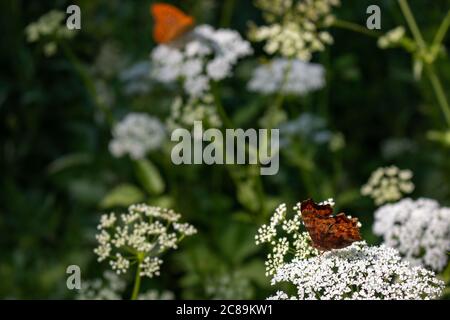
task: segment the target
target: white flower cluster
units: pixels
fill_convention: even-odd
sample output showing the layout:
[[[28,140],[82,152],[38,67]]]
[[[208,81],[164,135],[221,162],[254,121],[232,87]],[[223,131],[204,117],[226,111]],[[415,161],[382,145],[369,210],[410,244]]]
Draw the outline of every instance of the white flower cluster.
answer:
[[[77,300],[119,300],[122,298],[122,294],[126,287],[126,282],[122,279],[115,273],[108,270],[103,273],[103,277],[91,280],[82,281],[81,288],[77,295]]]
[[[270,63],[261,65],[254,70],[252,77],[248,85],[248,90],[265,94],[272,94],[280,91],[286,94],[299,95],[303,95],[309,92],[323,88],[325,84],[324,68],[320,64],[309,63],[296,59],[291,60],[283,58],[275,58]]]
[[[121,214],[120,217],[114,213],[102,215],[98,228],[99,232],[96,236],[98,243],[98,247],[94,249],[94,253],[97,254],[99,262],[109,260],[110,266],[117,274],[126,273],[131,265],[135,263],[140,263],[140,276],[152,277],[159,275],[160,266],[163,262],[159,257],[162,253],[169,249],[177,249],[178,243],[186,236],[190,236],[196,233],[196,229],[192,226],[186,223],[179,223],[180,215],[171,210],[149,206],[145,204],[139,204],[130,206],[127,213]]]
[[[383,49],[396,46],[403,39],[405,35],[405,31],[404,27],[400,26],[396,28],[392,30],[391,30],[384,35],[378,39],[378,46]]]
[[[379,208],[375,213],[375,221],[373,227],[374,233],[384,238],[384,244],[388,246],[396,249],[408,260],[414,265],[419,265],[428,267],[436,271],[440,271],[446,266],[448,259],[447,252],[450,251],[450,208],[444,207],[440,207],[438,202],[434,200],[423,198],[416,200],[407,198],[393,204],[387,204]]]
[[[140,61],[122,70],[119,76],[121,81],[124,85],[124,90],[125,94],[130,95],[143,95],[148,93],[152,87],[151,79],[150,75],[151,69],[151,65],[149,61]]]
[[[211,127],[222,127],[222,122],[214,105],[213,98],[209,93],[199,98],[188,98],[187,102],[184,102],[182,97],[176,97],[172,103],[170,117],[166,120],[167,127],[171,130],[181,127],[192,127],[195,121],[204,121]]]
[[[218,300],[233,300],[250,299],[252,295],[252,289],[251,284],[249,279],[244,276],[241,272],[237,271],[229,273],[223,273],[212,276],[206,280],[205,291],[209,299]]]
[[[317,144],[322,144],[329,143],[333,137],[333,133],[327,128],[327,124],[324,118],[311,113],[305,112],[296,118],[289,121],[279,126],[281,139],[281,146],[289,145],[292,140],[298,139],[305,140],[312,143]]]
[[[64,12],[57,10],[52,10],[42,16],[35,22],[28,25],[25,30],[28,42],[37,42],[43,39],[45,41],[44,50],[45,55],[50,56],[56,53],[58,47],[57,45],[57,41],[63,39],[69,39],[75,36],[78,30],[69,30],[63,23],[65,20],[66,16]]]
[[[121,300],[126,287],[126,281],[113,272],[108,270],[103,273],[103,277],[92,280],[83,281],[82,286],[76,297],[79,300]],[[174,295],[172,292],[168,291],[159,292],[155,290],[149,290],[149,291],[139,294],[137,298],[139,300],[174,300]]]
[[[306,61],[310,60],[313,53],[319,51],[323,51],[326,45],[331,44],[333,40],[332,36],[324,29],[331,25],[334,19],[332,12],[333,7],[340,5],[340,0],[255,0],[255,5],[263,11],[265,20],[270,25],[258,27],[253,27],[250,32],[250,37],[256,41],[266,41],[264,49],[268,54],[273,54],[278,53],[285,57],[292,58],[294,57]]]
[[[230,76],[233,67],[240,58],[250,55],[253,52],[249,42],[245,41],[236,31],[227,29],[215,29],[208,25],[200,25],[193,30],[192,37],[185,45],[180,48],[167,45],[160,45],[155,48],[151,54],[152,65],[153,67],[152,74],[155,79],[164,83],[171,83],[177,80],[182,80],[184,89],[188,96],[195,97],[200,97],[210,91],[210,80],[218,81]]]
[[[387,202],[396,201],[402,198],[402,195],[412,193],[415,187],[411,180],[413,175],[413,173],[409,170],[401,170],[395,166],[391,166],[387,167],[381,167],[374,171],[371,175],[368,182],[361,188],[362,195],[373,197],[376,205],[381,205]]]
[[[433,272],[420,267],[411,267],[407,261],[402,261],[400,255],[395,249],[382,246],[369,246],[364,242],[356,242],[343,249],[329,251],[317,256],[307,259],[295,259],[279,268],[271,281],[272,285],[282,282],[292,283],[297,289],[296,295],[290,296],[283,291],[279,291],[268,299],[306,299],[339,300],[343,299],[360,300],[397,299],[401,300],[412,299],[434,299],[440,296],[444,287],[444,283],[436,278]]]
[[[266,277],[275,274],[279,268],[283,266],[288,258],[293,257],[303,259],[316,256],[319,252],[311,246],[311,240],[307,232],[300,232],[301,221],[300,208],[299,203],[293,208],[298,212],[293,218],[289,219],[286,217],[287,213],[287,208],[285,204],[281,204],[276,209],[268,225],[262,225],[258,230],[255,240],[257,245],[265,243],[269,244],[272,248],[272,252],[268,254],[267,259],[265,263],[266,267]]]
[[[139,159],[145,157],[146,153],[152,150],[159,148],[162,144],[165,138],[166,134],[164,125],[156,118],[143,113],[129,113],[123,120],[116,124],[112,131],[113,138],[109,145],[109,149],[112,155],[116,157],[120,157],[128,153],[132,159]]]

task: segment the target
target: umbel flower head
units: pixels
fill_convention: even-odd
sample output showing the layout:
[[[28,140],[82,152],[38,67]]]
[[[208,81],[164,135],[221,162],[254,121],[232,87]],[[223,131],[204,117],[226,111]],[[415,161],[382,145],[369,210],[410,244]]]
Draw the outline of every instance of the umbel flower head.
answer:
[[[253,26],[250,32],[250,37],[255,41],[266,41],[264,49],[268,54],[279,54],[287,58],[297,58],[305,61],[310,60],[313,53],[324,50],[326,45],[332,44],[333,39],[326,29],[333,21],[332,9],[340,4],[340,0],[255,0],[255,5],[263,11],[263,15],[268,25],[259,27]]]
[[[383,237],[385,245],[395,248],[408,260],[414,265],[424,266],[436,271],[441,271],[446,265],[448,260],[448,256],[447,252],[450,251],[450,208],[445,207],[441,207],[437,201],[431,199],[421,198],[417,200],[407,198],[393,204],[387,204],[379,208],[375,213],[375,221],[373,227],[374,233]]]
[[[241,58],[249,55],[253,52],[250,44],[241,37],[238,32],[228,29],[215,29],[208,25],[200,25],[195,28],[186,43],[179,47],[167,45],[160,45],[155,48],[151,54],[152,66],[152,76],[157,80],[164,83],[172,83],[178,80],[181,80],[184,90],[188,96],[195,97],[200,97],[206,94],[210,91],[210,81],[219,81],[231,76],[233,67],[237,62]]]
[[[395,166],[390,166],[388,167],[381,167],[374,171],[371,175],[368,182],[361,188],[362,195],[370,196],[374,199],[376,206],[388,202],[396,201],[402,198],[403,194],[409,194],[414,190],[415,186],[411,181],[413,174],[410,170],[401,170]]]
[[[150,151],[159,148],[162,144],[166,135],[164,126],[158,118],[150,116],[144,113],[130,113],[123,119],[119,123],[115,125],[112,131],[113,138],[109,145],[110,152],[116,157],[120,157],[128,153],[132,159],[141,159]]]
[[[41,41],[45,41],[44,50],[45,55],[50,56],[56,53],[58,47],[57,42],[63,39],[69,39],[75,36],[78,30],[69,30],[63,23],[66,16],[63,11],[56,10],[52,10],[42,16],[36,21],[28,25],[25,30],[27,41],[31,43]]]
[[[307,232],[302,231],[301,209],[299,203],[293,208],[298,212],[293,218],[287,218],[287,209],[285,204],[281,204],[275,211],[268,224],[261,227],[255,237],[257,244],[269,244],[272,248],[266,262],[266,275],[271,277],[271,284],[275,285],[286,282],[294,286],[295,290],[291,293],[279,291],[268,299],[431,299],[439,297],[444,287],[443,282],[437,279],[433,272],[420,267],[412,267],[408,261],[403,261],[397,250],[383,246],[368,246],[364,241],[356,242],[342,249],[336,249],[320,253],[311,245],[311,239]],[[324,204],[334,205],[334,200],[328,199]]]
[[[272,279],[272,285],[282,282],[292,283],[296,288],[296,293],[290,297],[286,292],[279,291],[268,299],[309,299],[336,300],[340,299],[365,300],[393,299],[397,300],[414,299],[434,299],[440,296],[444,287],[444,283],[436,278],[433,272],[420,267],[411,267],[408,261],[403,261],[395,249],[384,246],[369,246],[364,242],[356,242],[345,248],[326,252],[321,255],[307,259],[294,258],[291,262],[280,267]]]
[[[147,204],[137,204],[129,207],[127,213],[124,213],[119,216],[114,213],[106,214],[102,215],[98,228],[99,232],[96,236],[98,243],[98,247],[94,249],[94,253],[97,254],[99,262],[107,260],[114,271],[118,274],[126,273],[132,264],[139,263],[140,276],[152,277],[160,275],[160,266],[163,262],[160,258],[161,254],[170,249],[177,249],[179,242],[186,236],[194,235],[197,231],[193,226],[187,223],[179,223],[181,215],[171,210],[145,205]]]
[[[121,300],[126,287],[126,281],[119,276],[114,272],[108,270],[103,273],[103,277],[92,280],[83,281],[81,289],[77,293],[76,299],[80,300]],[[174,299],[174,294],[169,291],[164,291],[160,293],[155,290],[149,290],[149,291],[139,294],[137,298],[139,300],[170,300]]]
[[[276,58],[268,63],[257,67],[253,72],[252,77],[248,85],[248,90],[265,94],[272,94],[280,91],[286,94],[299,95],[303,95],[312,91],[320,89],[325,85],[325,70],[321,65],[317,64],[304,62],[297,59],[291,60],[283,58]]]

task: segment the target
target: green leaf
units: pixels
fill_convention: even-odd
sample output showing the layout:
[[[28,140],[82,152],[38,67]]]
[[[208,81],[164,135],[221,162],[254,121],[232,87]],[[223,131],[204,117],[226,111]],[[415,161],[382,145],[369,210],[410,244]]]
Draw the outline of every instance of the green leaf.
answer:
[[[106,209],[114,207],[127,207],[132,204],[141,202],[144,200],[145,196],[140,189],[130,184],[121,184],[109,192],[102,200],[100,204],[100,208]]]
[[[51,174],[55,174],[73,167],[84,165],[88,164],[92,162],[92,156],[88,154],[80,153],[75,153],[66,155],[60,157],[51,163],[48,167],[48,172]]]
[[[153,163],[146,159],[143,159],[135,161],[135,169],[136,175],[143,188],[151,195],[159,195],[163,193],[165,189],[165,184],[157,168]]]

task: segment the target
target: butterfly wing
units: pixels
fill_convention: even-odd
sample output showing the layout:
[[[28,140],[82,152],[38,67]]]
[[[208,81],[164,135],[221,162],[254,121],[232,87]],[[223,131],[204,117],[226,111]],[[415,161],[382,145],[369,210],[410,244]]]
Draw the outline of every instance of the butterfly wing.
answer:
[[[343,248],[356,241],[362,240],[359,231],[359,224],[357,218],[348,218],[345,214],[341,213],[336,216],[332,216],[332,207],[329,205],[319,205],[310,199],[301,203],[301,213],[303,222],[311,238],[314,247],[322,251]]]
[[[180,36],[190,28],[194,23],[193,17],[187,15],[177,8],[172,5],[161,3],[151,5],[150,10],[155,22],[153,32],[153,37],[157,43],[166,43],[170,42],[174,40]]]

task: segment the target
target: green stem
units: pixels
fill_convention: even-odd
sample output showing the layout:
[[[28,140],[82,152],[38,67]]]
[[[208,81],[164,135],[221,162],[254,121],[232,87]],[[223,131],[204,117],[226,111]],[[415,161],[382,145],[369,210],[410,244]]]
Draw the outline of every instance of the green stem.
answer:
[[[78,75],[82,81],[91,99],[92,103],[102,111],[105,116],[108,123],[112,126],[113,118],[110,111],[108,107],[103,105],[98,102],[97,97],[97,91],[94,82],[81,61],[77,57],[73,52],[71,48],[64,42],[60,42],[60,46],[62,49],[64,54],[73,66]]]
[[[230,25],[236,0],[225,0],[224,7],[223,5],[222,11],[223,9],[220,23],[220,26],[224,28],[229,26]]]
[[[140,287],[141,279],[140,275],[141,265],[141,260],[138,258],[135,278],[134,285],[131,297],[131,300],[136,300],[138,296]]]
[[[439,47],[443,41],[450,26],[450,9],[442,22],[437,32],[433,41],[433,46],[435,47]]]
[[[336,19],[335,21],[334,19],[332,26],[352,31],[366,35],[377,38],[381,36],[382,35],[378,32],[371,30],[367,29],[367,28],[352,22]]]
[[[223,106],[221,101],[219,87],[217,83],[211,83],[211,89],[216,107],[219,114],[223,122],[224,127],[229,128],[234,128],[234,127],[231,120],[228,116]]]
[[[426,51],[427,47],[426,43],[422,35],[411,10],[407,1],[408,0],[398,0],[401,10],[411,31],[412,34],[420,49],[423,50],[423,54]]]
[[[435,70],[433,65],[426,65],[425,70],[431,83],[437,99],[439,105],[445,117],[448,126],[450,127],[450,107],[442,85],[440,80]]]
[[[450,107],[446,96],[440,80],[438,76],[432,63],[425,63],[425,69],[427,74],[429,78],[435,94],[439,105],[444,115],[446,122],[450,128]],[[426,55],[429,49],[416,22],[416,21],[407,1],[408,0],[398,0],[400,7],[413,36],[420,49],[423,56],[427,56]],[[443,31],[438,31],[437,38],[443,37],[446,33]],[[445,27],[446,22],[443,22],[444,27],[441,28],[446,31],[448,27]],[[443,36],[438,34],[443,33]]]

